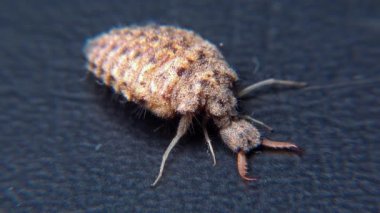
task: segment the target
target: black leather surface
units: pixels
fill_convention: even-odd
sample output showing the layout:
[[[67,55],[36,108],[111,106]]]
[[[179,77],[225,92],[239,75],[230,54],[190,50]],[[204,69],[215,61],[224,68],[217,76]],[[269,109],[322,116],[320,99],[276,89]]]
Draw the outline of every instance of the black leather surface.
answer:
[[[0,212],[54,212],[58,211],[115,212],[371,212],[379,212],[380,192],[380,147],[379,142],[380,92],[379,83],[362,83],[321,89],[291,90],[268,89],[239,102],[241,112],[254,113],[255,117],[273,126],[277,131],[269,136],[274,139],[294,141],[306,150],[302,158],[285,152],[257,151],[249,156],[250,174],[260,177],[258,182],[244,183],[237,175],[234,154],[223,145],[215,130],[211,131],[218,166],[212,168],[212,162],[199,127],[185,137],[170,156],[163,178],[156,188],[149,187],[157,174],[163,152],[174,135],[176,121],[163,121],[149,114],[139,117],[141,110],[133,104],[120,103],[120,98],[90,77],[86,78],[85,61],[81,50],[86,39],[115,26],[152,23],[171,24],[192,29],[216,44],[223,43],[221,49],[227,60],[237,71],[243,85],[269,78],[296,80],[309,82],[312,86],[359,82],[380,79],[380,1],[233,1],[9,1],[0,2],[0,96]],[[260,63],[260,69],[254,73],[257,59]],[[157,132],[153,130],[163,125]]]

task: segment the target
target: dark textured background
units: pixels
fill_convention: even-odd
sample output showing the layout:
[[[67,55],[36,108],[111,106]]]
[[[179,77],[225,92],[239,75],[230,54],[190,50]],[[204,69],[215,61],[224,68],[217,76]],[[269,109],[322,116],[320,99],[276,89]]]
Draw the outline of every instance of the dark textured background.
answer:
[[[141,118],[139,108],[132,104],[120,103],[122,99],[103,86],[96,84],[93,77],[86,78],[85,61],[81,50],[86,39],[115,26],[152,23],[171,24],[192,29],[216,44],[223,43],[221,50],[230,64],[239,72],[242,85],[272,77],[276,78],[306,81],[313,85],[325,85],[375,80],[380,78],[380,1],[239,1],[127,1],[11,1],[1,0],[0,5],[0,124],[0,211],[33,212],[61,210],[90,212],[131,210],[139,212],[324,212],[379,212],[380,192],[380,147],[379,143],[380,91],[379,83],[364,83],[320,89],[290,90],[268,89],[240,102],[240,111],[247,113],[255,113],[255,117],[273,126],[277,131],[269,136],[274,139],[294,141],[306,150],[303,158],[281,152],[262,151],[253,153],[249,159],[250,174],[261,177],[258,182],[244,183],[237,175],[234,155],[221,142],[216,130],[211,131],[217,159],[217,167],[212,167],[211,158],[198,127],[184,138],[171,155],[162,180],[156,188],[149,187],[157,174],[162,154],[175,133],[176,121],[163,121],[149,114]],[[260,61],[260,69],[255,72],[256,61]]]

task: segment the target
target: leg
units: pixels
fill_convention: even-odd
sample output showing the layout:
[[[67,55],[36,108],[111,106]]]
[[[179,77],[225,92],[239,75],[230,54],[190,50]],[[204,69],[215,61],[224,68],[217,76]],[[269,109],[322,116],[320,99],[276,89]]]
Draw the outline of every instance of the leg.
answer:
[[[85,75],[81,78],[80,77],[79,81],[84,81],[88,79],[91,74],[91,71],[88,70]]]
[[[211,154],[213,159],[213,166],[217,165],[216,164],[216,160],[213,148],[211,143],[211,139],[209,137],[206,126],[208,118],[205,117],[203,120],[202,125],[202,127],[205,138],[206,141]]]
[[[269,79],[265,80],[264,80],[251,85],[243,89],[238,93],[238,97],[241,98],[252,92],[265,86],[272,86],[276,85],[292,87],[303,87],[307,85],[305,82],[299,82],[283,80]]]
[[[245,115],[244,116],[240,116],[243,118],[254,123],[256,123],[266,128],[270,131],[271,131],[274,129],[272,128],[261,121],[258,120],[251,117],[252,116]]]
[[[188,115],[183,115],[179,123],[176,135],[172,140],[171,142],[165,151],[163,156],[162,159],[162,160],[159,173],[156,179],[152,185],[153,186],[155,186],[160,179],[162,175],[165,164],[166,161],[171,151],[178,142],[181,137],[185,134],[192,120],[192,116]]]

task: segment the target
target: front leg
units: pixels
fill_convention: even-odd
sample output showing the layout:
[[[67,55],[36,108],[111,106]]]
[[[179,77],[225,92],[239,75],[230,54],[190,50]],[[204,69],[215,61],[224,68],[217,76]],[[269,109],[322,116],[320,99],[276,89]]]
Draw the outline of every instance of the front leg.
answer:
[[[286,80],[268,79],[253,84],[243,89],[238,93],[238,97],[241,98],[254,91],[266,86],[285,86],[290,87],[301,88],[307,86],[307,83],[303,82],[290,81]]]
[[[213,166],[217,165],[216,164],[216,159],[214,151],[212,146],[210,137],[209,137],[207,129],[207,124],[208,118],[206,117],[204,117],[202,123],[202,128],[205,138],[207,144],[213,160]]]
[[[156,179],[152,185],[153,186],[155,186],[160,179],[162,175],[165,164],[166,161],[171,151],[182,137],[187,131],[188,128],[192,121],[192,115],[183,115],[180,120],[177,131],[176,136],[174,137],[169,145],[165,151],[163,156],[160,168],[159,173]]]

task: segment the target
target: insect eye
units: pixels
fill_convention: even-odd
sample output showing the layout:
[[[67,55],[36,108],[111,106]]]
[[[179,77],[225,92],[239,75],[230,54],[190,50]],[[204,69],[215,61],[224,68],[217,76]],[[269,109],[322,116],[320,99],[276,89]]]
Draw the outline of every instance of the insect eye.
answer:
[[[226,106],[225,105],[225,102],[222,100],[218,100],[218,104],[222,107]]]

